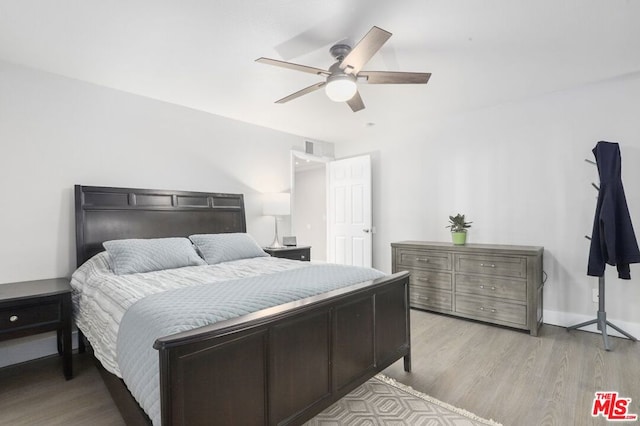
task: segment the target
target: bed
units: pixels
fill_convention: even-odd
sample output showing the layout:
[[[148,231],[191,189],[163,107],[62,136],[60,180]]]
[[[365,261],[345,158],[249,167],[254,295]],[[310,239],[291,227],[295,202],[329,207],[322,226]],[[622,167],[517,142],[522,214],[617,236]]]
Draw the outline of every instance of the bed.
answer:
[[[397,360],[404,358],[404,369],[409,372],[411,366],[409,321],[408,276],[405,272],[362,281],[176,333],[154,336],[149,351],[156,357],[160,415],[154,424],[171,425],[228,424],[233,425],[294,425],[303,423]],[[87,186],[75,185],[76,246],[78,267],[100,256],[105,241],[125,239],[148,239],[189,236],[195,234],[246,234],[244,203],[242,194],[230,194]],[[99,365],[105,382],[128,425],[151,424],[151,420],[126,386],[132,386]],[[281,279],[300,279],[295,266],[288,271],[237,281],[252,287],[255,280],[273,287]],[[84,351],[85,343],[83,326],[79,323],[79,348]],[[309,280],[316,276],[305,269]],[[145,304],[137,301],[133,307]]]

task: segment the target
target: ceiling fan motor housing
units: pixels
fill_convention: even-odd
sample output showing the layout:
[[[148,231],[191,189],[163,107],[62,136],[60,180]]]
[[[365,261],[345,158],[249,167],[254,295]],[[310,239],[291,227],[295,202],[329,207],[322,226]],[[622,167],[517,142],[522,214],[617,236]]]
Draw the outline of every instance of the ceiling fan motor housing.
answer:
[[[345,44],[336,44],[331,47],[330,50],[331,55],[337,60],[341,62],[350,52],[352,50],[350,46]]]
[[[330,74],[327,78],[327,83],[331,82],[331,81],[340,79],[342,80],[346,79],[351,80],[355,82],[356,80],[356,75],[350,74],[346,72],[340,68],[340,60],[331,66],[328,70]]]

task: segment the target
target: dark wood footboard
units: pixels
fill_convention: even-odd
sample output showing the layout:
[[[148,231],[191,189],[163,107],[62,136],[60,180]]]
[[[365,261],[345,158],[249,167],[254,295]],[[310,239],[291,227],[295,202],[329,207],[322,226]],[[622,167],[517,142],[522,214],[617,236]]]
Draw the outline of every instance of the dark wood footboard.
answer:
[[[403,356],[406,370],[410,370],[410,351],[408,273],[404,272],[268,309],[194,330],[158,339],[154,346],[159,352],[163,425],[295,425],[303,423]]]

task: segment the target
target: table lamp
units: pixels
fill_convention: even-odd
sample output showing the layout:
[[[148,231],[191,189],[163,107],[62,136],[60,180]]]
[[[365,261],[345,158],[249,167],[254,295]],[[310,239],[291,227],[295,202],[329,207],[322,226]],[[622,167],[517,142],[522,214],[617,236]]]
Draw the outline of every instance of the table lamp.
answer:
[[[279,241],[278,230],[278,220],[280,216],[285,216],[290,215],[290,193],[271,193],[269,194],[265,194],[263,205],[263,215],[268,216],[274,216],[275,222],[275,236],[273,241],[268,248],[281,248],[283,247]]]

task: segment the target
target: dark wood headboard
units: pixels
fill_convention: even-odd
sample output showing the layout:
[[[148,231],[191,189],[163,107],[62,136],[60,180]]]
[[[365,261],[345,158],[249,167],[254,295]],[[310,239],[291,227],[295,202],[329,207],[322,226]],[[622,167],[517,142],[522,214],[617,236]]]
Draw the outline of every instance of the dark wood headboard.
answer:
[[[102,243],[109,240],[132,238],[153,238],[187,236],[198,233],[246,232],[246,223],[243,194],[209,193],[185,191],[85,186],[75,185],[75,207],[77,267],[82,264],[91,257],[104,250]]]

